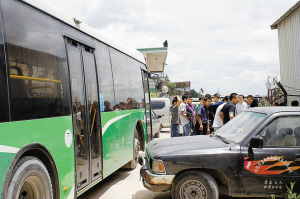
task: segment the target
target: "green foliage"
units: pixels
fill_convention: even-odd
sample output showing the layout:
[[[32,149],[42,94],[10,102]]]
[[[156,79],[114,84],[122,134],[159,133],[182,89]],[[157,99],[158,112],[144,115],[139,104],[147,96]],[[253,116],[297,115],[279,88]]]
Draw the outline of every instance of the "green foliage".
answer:
[[[179,93],[176,89],[175,91],[176,85],[175,83],[171,83],[168,77],[168,75],[166,75],[166,83],[169,88],[168,94],[171,96],[178,95]]]
[[[180,94],[179,93],[176,89],[175,91],[176,85],[175,83],[170,83],[168,84],[167,84],[169,88],[168,94],[171,96],[176,95]]]
[[[293,187],[294,189],[295,182],[291,182],[291,188],[290,188],[287,186],[286,185],[287,189],[287,193],[282,194],[285,196],[285,199],[300,199],[300,195],[297,195],[299,194],[293,192]],[[271,199],[275,199],[275,194],[271,194]]]
[[[285,199],[299,199],[300,197],[300,195],[297,195],[297,193],[294,193],[293,190],[294,186],[295,182],[293,183],[292,181],[291,183],[291,187],[290,189],[287,185],[287,193],[283,194],[285,195]]]
[[[200,96],[200,94],[198,93],[193,89],[190,90],[190,95],[194,98],[199,98]]]
[[[271,194],[271,199],[275,199],[275,197],[276,199],[275,194]]]

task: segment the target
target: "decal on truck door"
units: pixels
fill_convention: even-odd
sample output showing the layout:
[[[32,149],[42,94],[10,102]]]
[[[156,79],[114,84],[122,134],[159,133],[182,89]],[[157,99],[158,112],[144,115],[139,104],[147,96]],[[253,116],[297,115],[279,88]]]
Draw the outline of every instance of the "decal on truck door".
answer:
[[[293,171],[298,170],[300,166],[296,166],[294,165],[298,165],[296,161],[288,161],[284,160],[284,156],[273,156],[265,158],[263,160],[247,161],[250,157],[244,157],[244,169],[245,169],[255,174],[260,175],[278,175],[283,173],[286,172],[292,173]]]

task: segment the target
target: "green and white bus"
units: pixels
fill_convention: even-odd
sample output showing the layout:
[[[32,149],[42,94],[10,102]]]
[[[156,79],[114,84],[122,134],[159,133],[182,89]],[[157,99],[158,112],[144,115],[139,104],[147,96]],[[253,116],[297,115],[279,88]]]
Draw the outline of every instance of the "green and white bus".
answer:
[[[150,107],[148,75],[143,55],[138,51],[125,48],[104,37],[90,27],[42,0],[0,0],[0,109],[0,193],[1,199],[14,199],[25,198],[38,199],[42,198],[67,199],[75,198],[117,170],[122,167],[136,168],[138,151],[144,150],[146,143],[152,139],[151,124],[151,117],[147,118],[146,113],[150,113]]]

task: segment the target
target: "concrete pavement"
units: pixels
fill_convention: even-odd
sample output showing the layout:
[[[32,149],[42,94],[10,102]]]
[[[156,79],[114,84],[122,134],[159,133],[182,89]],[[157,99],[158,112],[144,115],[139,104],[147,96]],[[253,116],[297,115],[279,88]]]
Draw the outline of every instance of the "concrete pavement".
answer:
[[[99,183],[79,197],[77,199],[172,199],[170,192],[152,192],[145,188],[139,178],[140,165],[139,164],[135,170],[120,169]],[[161,130],[160,138],[154,138],[156,139],[161,139],[170,138],[170,128],[165,128]],[[223,196],[219,199],[232,199],[232,197],[227,196]],[[239,197],[234,199],[240,199]],[[248,198],[242,198],[245,199],[250,199]]]
[[[171,192],[159,192],[157,193],[150,191],[144,187],[142,183],[139,179],[139,171],[141,166],[139,164],[136,169],[132,170],[120,169],[96,185],[91,189],[79,197],[79,199],[171,199]],[[161,130],[160,139],[170,138],[170,128],[165,128]]]

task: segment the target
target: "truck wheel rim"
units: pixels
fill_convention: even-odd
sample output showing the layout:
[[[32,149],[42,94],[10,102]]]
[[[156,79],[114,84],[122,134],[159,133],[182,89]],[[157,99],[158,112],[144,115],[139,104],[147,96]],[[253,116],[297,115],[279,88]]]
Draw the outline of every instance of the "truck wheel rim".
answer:
[[[46,198],[45,191],[45,189],[41,180],[36,176],[29,176],[31,177],[27,178],[25,182],[24,182],[22,187],[18,195],[19,195],[19,199],[28,199],[26,198],[35,199]]]
[[[196,180],[188,180],[181,185],[180,190],[180,198],[183,199],[206,199],[207,197],[207,191],[204,185],[200,182]]]

